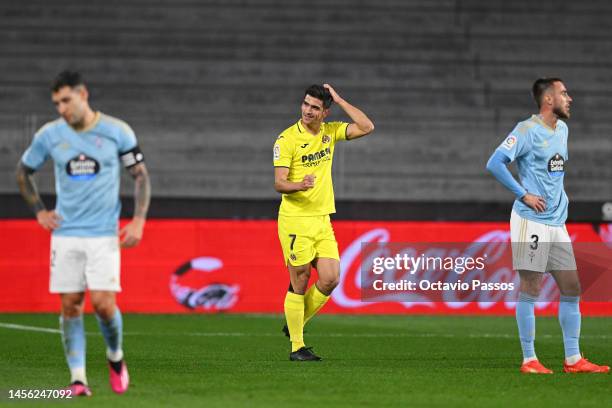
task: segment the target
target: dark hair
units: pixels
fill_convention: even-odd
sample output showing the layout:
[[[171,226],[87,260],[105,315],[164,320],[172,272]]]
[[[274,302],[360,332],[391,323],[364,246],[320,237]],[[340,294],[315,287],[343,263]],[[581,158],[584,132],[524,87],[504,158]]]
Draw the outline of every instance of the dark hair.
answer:
[[[555,82],[564,82],[560,78],[556,78],[540,78],[535,81],[532,87],[532,93],[538,107],[539,109],[541,106],[541,99],[543,94],[551,87],[552,87]]]
[[[333,101],[333,99],[329,91],[321,85],[313,84],[306,89],[304,96],[309,95],[314,98],[321,100],[323,103],[323,107],[326,109],[330,107]]]
[[[82,76],[79,72],[67,70],[64,70],[58,74],[55,78],[52,83],[51,88],[53,92],[58,92],[62,88],[66,86],[73,88],[85,84],[84,80]]]

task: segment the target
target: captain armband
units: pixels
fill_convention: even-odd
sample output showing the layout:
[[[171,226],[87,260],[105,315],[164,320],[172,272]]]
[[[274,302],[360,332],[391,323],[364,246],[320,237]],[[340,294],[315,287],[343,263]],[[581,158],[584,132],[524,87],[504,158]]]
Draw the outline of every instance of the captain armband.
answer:
[[[120,154],[120,158],[125,168],[130,168],[144,161],[144,156],[140,150],[139,146],[135,146],[135,147],[128,151]]]

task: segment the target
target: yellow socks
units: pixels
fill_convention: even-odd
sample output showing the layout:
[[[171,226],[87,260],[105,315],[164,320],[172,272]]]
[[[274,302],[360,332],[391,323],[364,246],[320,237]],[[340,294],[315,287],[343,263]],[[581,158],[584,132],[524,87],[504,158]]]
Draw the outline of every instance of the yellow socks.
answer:
[[[284,309],[292,347],[292,352],[294,352],[305,346],[303,339],[304,313],[305,309],[304,301],[305,295],[301,295],[291,292],[287,292],[284,304]]]
[[[319,291],[316,285],[312,285],[307,291],[305,295],[301,295],[291,292],[287,292],[284,304],[284,309],[292,347],[292,353],[305,346],[303,338],[303,328],[307,321],[311,319],[325,304],[329,300],[329,296],[325,295]]]
[[[314,283],[307,291],[304,297],[304,324],[306,324],[325,304],[328,301],[329,297],[320,292]]]

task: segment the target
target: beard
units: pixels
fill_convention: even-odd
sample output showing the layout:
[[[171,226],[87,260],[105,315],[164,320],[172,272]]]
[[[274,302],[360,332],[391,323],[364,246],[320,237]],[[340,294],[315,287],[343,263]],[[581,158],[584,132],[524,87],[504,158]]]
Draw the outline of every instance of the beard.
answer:
[[[85,124],[84,123],[85,119],[84,115],[80,116],[74,114],[70,116],[69,120],[65,119],[71,127],[78,130],[84,128]]]
[[[570,115],[569,110],[565,111],[562,107],[556,107],[553,109],[553,113],[559,118],[564,119],[569,119]]]

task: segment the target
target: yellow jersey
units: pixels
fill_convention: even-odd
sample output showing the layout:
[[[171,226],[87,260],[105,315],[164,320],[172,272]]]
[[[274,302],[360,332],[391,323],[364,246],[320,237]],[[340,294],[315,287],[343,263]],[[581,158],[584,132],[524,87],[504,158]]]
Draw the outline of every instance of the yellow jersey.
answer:
[[[314,135],[306,130],[300,120],[279,135],[274,145],[273,152],[273,162],[275,167],[285,167],[289,168],[288,181],[295,182],[301,182],[306,175],[312,174],[316,176],[313,188],[288,194],[282,194],[282,199],[279,211],[279,215],[290,216],[317,216],[335,213],[335,204],[332,177],[332,167],[334,148],[336,141],[346,140],[347,122],[332,122],[322,123],[318,134]]]

